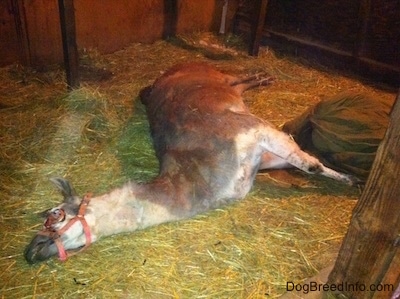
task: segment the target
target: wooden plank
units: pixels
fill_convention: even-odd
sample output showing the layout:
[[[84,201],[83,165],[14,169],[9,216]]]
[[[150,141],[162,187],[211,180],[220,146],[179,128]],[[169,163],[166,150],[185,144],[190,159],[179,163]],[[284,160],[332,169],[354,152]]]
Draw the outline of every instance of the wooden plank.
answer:
[[[7,0],[5,1],[0,1],[0,35],[1,39],[0,46],[0,66],[4,66],[16,62],[25,64],[29,64],[29,56],[27,50],[27,43],[25,23],[25,15],[20,13],[20,3],[22,6],[21,0]]]
[[[24,0],[12,0],[12,4],[15,15],[15,26],[18,38],[20,48],[19,50],[20,62],[25,65],[31,66],[32,64],[31,62],[30,47],[27,29],[27,22],[25,12]]]
[[[253,56],[257,56],[258,54],[264,26],[268,1],[269,0],[256,0],[255,3],[253,10],[254,17],[252,21],[251,28],[250,40],[249,55]]]
[[[27,53],[29,60],[28,62],[30,66],[43,70],[45,70],[47,65],[58,64],[62,62],[63,54],[59,12],[57,1],[41,0],[30,1],[24,0],[17,0],[19,4],[21,17],[20,19],[25,22],[21,25],[21,30],[26,33],[26,39]]]
[[[79,87],[79,59],[76,40],[75,18],[74,5],[73,0],[58,0],[59,7],[60,21],[62,37],[63,48],[64,62],[66,72],[67,82],[68,88],[70,89]]]
[[[337,285],[345,283],[354,285],[339,292],[349,298],[390,298],[400,281],[398,264],[400,259],[400,214],[398,208],[400,204],[400,140],[399,136],[400,128],[400,92],[391,113],[390,123],[383,141],[378,149],[376,158],[363,193],[353,212],[350,226],[344,240],[334,267],[329,277],[328,284]],[[370,289],[370,286],[379,286],[384,289],[378,290]]]

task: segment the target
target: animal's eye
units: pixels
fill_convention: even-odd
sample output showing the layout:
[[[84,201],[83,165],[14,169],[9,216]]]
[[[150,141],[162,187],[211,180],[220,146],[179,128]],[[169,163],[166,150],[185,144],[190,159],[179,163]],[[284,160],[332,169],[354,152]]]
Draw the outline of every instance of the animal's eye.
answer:
[[[62,210],[60,209],[56,209],[51,212],[53,218],[54,217],[56,219],[60,218],[62,215]]]
[[[62,209],[56,208],[50,212],[44,224],[44,226],[48,229],[52,228],[53,225],[59,222],[61,222],[65,220],[65,211]]]
[[[59,222],[63,221],[65,218],[65,211],[62,209],[57,208],[52,211],[51,216],[54,220],[56,223],[56,221]]]

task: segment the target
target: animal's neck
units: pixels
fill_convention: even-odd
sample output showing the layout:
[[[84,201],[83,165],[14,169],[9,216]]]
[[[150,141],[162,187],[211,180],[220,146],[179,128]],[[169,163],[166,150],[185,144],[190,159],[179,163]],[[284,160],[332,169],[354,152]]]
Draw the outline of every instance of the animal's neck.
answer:
[[[165,222],[181,219],[180,216],[171,213],[171,209],[167,208],[171,203],[165,201],[173,200],[173,186],[164,181],[156,181],[151,183],[142,185],[132,183],[128,183],[121,187],[99,197],[95,197],[91,200],[86,218],[91,230],[93,241],[101,237],[125,232],[129,232]]]

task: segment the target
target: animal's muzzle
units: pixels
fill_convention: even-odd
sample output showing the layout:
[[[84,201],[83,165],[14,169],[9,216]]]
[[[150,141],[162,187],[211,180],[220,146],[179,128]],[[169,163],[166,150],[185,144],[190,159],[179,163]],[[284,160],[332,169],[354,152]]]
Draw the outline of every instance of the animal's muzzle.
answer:
[[[31,264],[43,261],[54,255],[56,255],[58,251],[54,241],[50,236],[43,235],[41,234],[37,234],[26,248],[24,254],[25,259]]]

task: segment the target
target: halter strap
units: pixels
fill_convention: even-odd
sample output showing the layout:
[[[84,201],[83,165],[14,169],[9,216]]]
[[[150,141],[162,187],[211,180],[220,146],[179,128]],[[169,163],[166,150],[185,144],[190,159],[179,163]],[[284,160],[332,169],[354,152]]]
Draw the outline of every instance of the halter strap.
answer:
[[[74,217],[63,227],[59,230],[52,230],[46,227],[38,233],[40,234],[48,236],[53,239],[58,250],[59,258],[62,261],[66,261],[68,257],[76,254],[84,250],[90,245],[92,240],[91,235],[90,229],[84,216],[92,195],[91,193],[87,193],[83,198],[81,202],[79,207],[78,214]],[[80,221],[82,225],[86,240],[85,245],[81,248],[79,250],[67,252],[64,247],[61,240],[61,235],[64,234],[76,221]]]

